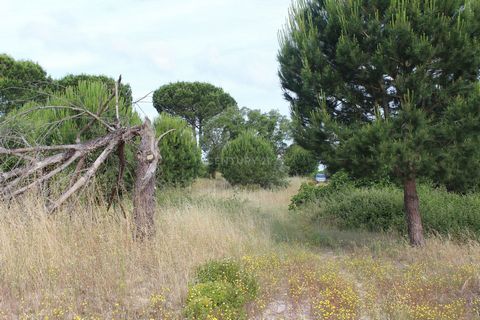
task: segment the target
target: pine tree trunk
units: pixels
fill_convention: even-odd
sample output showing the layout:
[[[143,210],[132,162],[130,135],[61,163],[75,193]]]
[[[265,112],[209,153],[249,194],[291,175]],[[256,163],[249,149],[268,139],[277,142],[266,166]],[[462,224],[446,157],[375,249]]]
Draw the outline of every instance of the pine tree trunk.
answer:
[[[155,132],[149,120],[147,118],[142,127],[141,134],[141,142],[137,154],[137,159],[138,163],[136,173],[133,202],[133,213],[136,233],[135,238],[140,240],[147,237],[151,237],[155,233],[154,218],[156,207],[155,191],[156,179],[156,170],[160,157],[159,148],[155,136]]]
[[[423,228],[421,218],[419,207],[419,200],[416,188],[416,182],[415,177],[411,178],[404,179],[404,205],[408,230],[409,239],[412,246],[423,246],[425,243],[423,232]]]
[[[197,144],[200,148],[201,146],[202,139],[203,133],[203,129],[202,122],[199,121],[198,132],[198,142]]]

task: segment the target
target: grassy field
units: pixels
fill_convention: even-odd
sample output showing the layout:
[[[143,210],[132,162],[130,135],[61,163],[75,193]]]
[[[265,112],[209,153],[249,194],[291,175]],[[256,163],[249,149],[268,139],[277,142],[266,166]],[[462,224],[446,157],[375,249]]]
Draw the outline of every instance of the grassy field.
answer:
[[[256,299],[245,306],[248,319],[480,319],[480,245],[476,242],[458,244],[447,239],[429,238],[426,248],[410,248],[399,235],[358,232],[344,232],[306,223],[300,214],[287,211],[290,198],[298,189],[301,181],[293,178],[288,188],[275,191],[231,189],[223,180],[199,180],[190,189],[166,191],[160,195],[158,213],[156,217],[157,233],[154,239],[139,244],[131,238],[131,217],[124,217],[120,208],[107,213],[103,205],[76,204],[53,216],[45,216],[42,203],[32,198],[10,207],[0,203],[0,319],[182,319],[186,296],[196,268],[210,260],[228,258],[238,260],[244,268],[258,279],[260,289]]]

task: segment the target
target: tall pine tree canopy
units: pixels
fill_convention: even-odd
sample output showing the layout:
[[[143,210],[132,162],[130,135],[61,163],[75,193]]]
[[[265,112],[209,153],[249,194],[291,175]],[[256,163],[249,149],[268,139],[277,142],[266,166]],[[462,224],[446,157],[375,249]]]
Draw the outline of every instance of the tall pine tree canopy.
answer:
[[[477,97],[480,72],[480,0],[300,0],[292,6],[287,26],[280,35],[281,48],[278,57],[280,64],[279,74],[286,98],[291,104],[295,140],[301,145],[317,153],[331,171],[345,169],[356,178],[386,175],[397,179],[403,184],[406,215],[411,244],[418,245],[424,244],[418,197],[416,190],[416,179],[425,176],[430,177],[454,190],[462,191],[478,187],[478,179],[465,179],[469,176],[478,176],[480,158],[478,138],[480,132],[478,125],[480,111]]]
[[[103,75],[79,74],[69,74],[61,78],[54,81],[55,90],[60,91],[64,90],[69,87],[73,87],[78,86],[80,82],[100,82],[105,84],[109,88],[114,88],[116,80],[110,77]],[[119,91],[119,95],[123,98],[127,107],[130,107],[133,101],[132,96],[132,92],[131,88],[129,84],[120,83]]]
[[[204,123],[227,108],[237,105],[236,101],[227,93],[223,89],[208,83],[200,82],[177,82],[164,85],[155,91],[153,97],[153,105],[159,113],[165,112],[175,116],[178,116],[184,119],[191,125],[194,130],[198,130],[200,139],[202,137],[203,127]]]
[[[339,135],[353,136],[357,131],[353,128],[379,120],[386,121],[397,116],[405,109],[418,109],[430,122],[439,123],[450,105],[459,97],[466,98],[474,92],[479,79],[480,61],[480,2],[473,0],[374,0],[370,1],[354,0],[335,1],[331,0],[301,0],[292,7],[287,25],[280,37],[281,47],[278,57],[280,64],[279,74],[286,98],[291,104],[295,140],[303,146],[317,152],[324,162],[330,163],[332,170],[348,165],[356,159],[344,159],[343,164],[333,153],[342,139]],[[363,137],[361,143],[360,149],[367,149],[371,138]],[[329,121],[344,128],[333,133]]]

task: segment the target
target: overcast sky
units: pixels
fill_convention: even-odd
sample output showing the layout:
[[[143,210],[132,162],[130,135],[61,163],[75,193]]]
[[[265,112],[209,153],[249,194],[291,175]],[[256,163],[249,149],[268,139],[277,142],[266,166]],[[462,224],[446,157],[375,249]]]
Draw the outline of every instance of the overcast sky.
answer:
[[[124,80],[132,85],[134,98],[138,98],[164,84],[177,81],[204,81],[222,87],[236,99],[239,105],[265,110],[277,109],[284,114],[289,114],[288,105],[283,99],[277,74],[278,65],[276,58],[278,47],[278,33],[286,19],[291,0],[180,0],[176,1],[158,0],[44,0],[0,0],[0,51],[19,59],[28,59],[40,63],[55,79],[70,73],[105,74],[116,78],[121,73]],[[149,102],[140,105],[147,115],[152,117],[156,113]]]

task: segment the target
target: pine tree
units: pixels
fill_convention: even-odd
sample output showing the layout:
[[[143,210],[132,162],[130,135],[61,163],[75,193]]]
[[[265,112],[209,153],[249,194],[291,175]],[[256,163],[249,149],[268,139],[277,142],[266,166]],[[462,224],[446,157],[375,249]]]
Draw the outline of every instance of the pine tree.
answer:
[[[155,120],[154,125],[157,136],[174,128],[174,130],[165,136],[159,143],[162,158],[160,162],[157,178],[157,182],[160,187],[167,187],[171,186],[180,187],[185,187],[189,185],[198,177],[201,164],[201,150],[197,145],[194,136],[193,131],[185,120],[178,117],[172,116],[166,113],[163,113]]]
[[[237,105],[236,101],[227,93],[223,89],[208,83],[200,82],[177,82],[165,85],[156,90],[153,95],[153,104],[156,110],[160,113],[164,112],[172,115],[181,117],[189,123],[193,129],[196,136],[196,130],[198,130],[199,141],[203,140],[202,139],[204,123],[227,108]]]
[[[456,128],[457,124],[448,123],[449,108],[459,99],[467,99],[477,93],[480,65],[480,2],[475,0],[368,0],[311,0],[297,2],[292,8],[288,24],[281,36],[281,47],[278,58],[280,63],[280,76],[286,99],[290,101],[295,125],[294,135],[299,144],[318,153],[330,168],[341,168],[358,175],[377,175],[386,173],[400,180],[404,187],[404,201],[411,244],[419,245],[424,243],[416,184],[417,179],[437,171],[435,161],[449,150],[446,146],[470,143],[464,148],[472,148],[472,138],[458,139],[447,138],[445,133]],[[465,133],[469,138],[480,134],[473,125],[471,131]],[[475,164],[476,153],[468,159]],[[451,167],[446,164],[445,169],[450,171]],[[478,115],[478,107],[472,114]],[[454,114],[464,119],[459,113]]]

